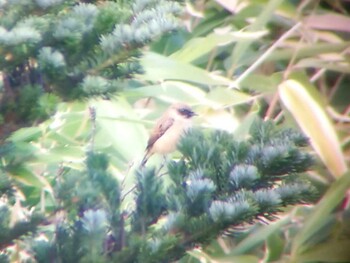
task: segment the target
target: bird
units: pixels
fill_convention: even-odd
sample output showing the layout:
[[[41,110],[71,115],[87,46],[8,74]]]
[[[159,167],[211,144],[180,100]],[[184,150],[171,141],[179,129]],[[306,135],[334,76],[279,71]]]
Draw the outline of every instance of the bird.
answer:
[[[182,135],[192,126],[192,117],[197,115],[189,106],[183,103],[174,103],[169,107],[159,119],[155,125],[151,134],[148,141],[143,160],[142,159],[141,166],[143,167],[151,156],[156,153],[165,155],[172,152],[176,150],[177,144]]]

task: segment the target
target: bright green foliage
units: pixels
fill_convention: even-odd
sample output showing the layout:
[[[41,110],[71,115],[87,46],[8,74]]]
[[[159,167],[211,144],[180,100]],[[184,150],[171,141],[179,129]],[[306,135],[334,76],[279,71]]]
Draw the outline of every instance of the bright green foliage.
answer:
[[[312,162],[311,156],[301,149],[308,145],[306,137],[292,130],[277,131],[271,123],[259,121],[252,125],[248,140],[236,141],[231,134],[220,131],[191,131],[181,142],[179,149],[183,156],[181,160],[167,162],[167,175],[159,173],[155,168],[140,168],[136,173],[136,185],[133,194],[135,205],[122,210],[121,203],[123,198],[118,180],[108,171],[107,155],[89,152],[86,161],[86,168],[83,172],[64,168],[56,179],[55,190],[58,205],[54,224],[54,233],[43,229],[50,240],[32,240],[33,255],[38,262],[48,262],[50,258],[65,262],[107,262],[112,259],[116,262],[168,262],[181,258],[187,251],[199,244],[204,245],[223,233],[237,233],[236,227],[259,221],[274,220],[276,215],[284,206],[312,202],[315,197],[315,191],[309,183],[301,179],[300,174],[309,169]],[[57,218],[59,211],[66,211],[63,216]]]
[[[348,172],[337,180],[330,176],[331,167],[338,167],[349,147],[348,131],[349,33],[349,6],[341,1],[284,1],[280,0],[208,1],[187,1],[188,13],[183,17],[189,30],[172,31],[177,25],[176,17],[181,11],[178,1],[126,0],[81,2],[70,0],[18,0],[0,2],[0,61],[2,81],[0,85],[0,164],[0,262],[165,262],[181,258],[181,262],[213,261],[220,262],[349,262],[349,209],[347,193],[350,183]],[[234,134],[212,130],[193,130],[180,146],[181,160],[168,162],[162,170],[152,167],[133,171],[147,140],[147,129],[171,101],[182,101],[191,105],[200,116],[195,122],[201,127],[213,127],[230,131]],[[289,115],[279,98],[282,84],[291,79],[297,80],[302,88],[296,98],[305,99],[302,91],[310,92],[309,111],[297,99],[291,107],[301,113],[300,117]],[[333,157],[322,164],[313,153],[317,164],[308,172],[312,159],[303,149],[309,142],[299,133],[281,128],[294,126],[301,121],[306,121],[313,131],[308,137],[313,146],[319,146]],[[329,132],[322,132],[325,118],[313,111],[313,101],[334,121]],[[324,195],[315,206],[294,206],[313,201],[315,196],[314,186]],[[151,96],[149,106],[155,111],[146,116],[148,108],[140,110],[138,101]],[[269,123],[253,122],[256,115],[283,125],[275,127]],[[329,139],[336,130],[339,136],[339,144]],[[169,31],[156,44],[152,40]],[[334,148],[342,149],[344,155],[335,154]],[[95,100],[97,96],[111,100]],[[305,178],[312,180],[312,188]],[[265,222],[277,219],[271,225]]]

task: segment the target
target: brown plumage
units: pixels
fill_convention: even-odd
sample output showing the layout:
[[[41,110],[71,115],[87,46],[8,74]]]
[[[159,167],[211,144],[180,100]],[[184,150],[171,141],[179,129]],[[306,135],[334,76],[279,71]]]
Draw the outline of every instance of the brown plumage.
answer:
[[[182,135],[191,125],[192,121],[192,117],[196,115],[188,105],[181,103],[177,103],[170,106],[157,122],[151,134],[147,144],[145,155],[141,163],[142,166],[144,166],[148,160],[150,156],[155,153],[166,154],[172,152],[176,150],[176,146],[179,140]]]

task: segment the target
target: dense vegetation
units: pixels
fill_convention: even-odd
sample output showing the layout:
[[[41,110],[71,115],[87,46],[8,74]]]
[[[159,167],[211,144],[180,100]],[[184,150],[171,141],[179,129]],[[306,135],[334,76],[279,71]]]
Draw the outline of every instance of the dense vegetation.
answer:
[[[162,262],[176,260],[183,262],[261,262],[345,262],[350,260],[349,195],[350,177],[347,171],[349,156],[350,94],[347,90],[350,79],[349,50],[349,5],[340,1],[285,1],[280,0],[208,1],[165,1],[145,0],[125,1],[21,0],[0,2],[0,62],[2,79],[0,113],[0,262]],[[144,170],[138,167],[147,141],[148,131],[165,108],[174,101],[182,101],[192,106],[199,116],[195,121],[195,129],[181,141],[178,152],[171,155],[164,164],[161,156],[153,156]]]

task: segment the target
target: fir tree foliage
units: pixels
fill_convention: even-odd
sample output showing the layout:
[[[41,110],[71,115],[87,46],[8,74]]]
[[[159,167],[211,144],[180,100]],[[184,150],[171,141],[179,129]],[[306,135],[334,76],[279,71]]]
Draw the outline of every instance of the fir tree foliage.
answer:
[[[187,250],[199,245],[204,246],[218,235],[235,233],[244,226],[260,221],[274,220],[276,216],[285,206],[312,202],[316,196],[313,187],[301,175],[312,165],[312,158],[302,149],[308,145],[308,140],[301,134],[291,130],[278,131],[272,123],[259,121],[252,126],[248,139],[239,141],[234,139],[233,135],[222,131],[207,131],[193,130],[184,137],[178,147],[183,156],[179,161],[168,161],[166,174],[153,167],[138,169],[135,174],[136,184],[133,192],[134,204],[121,205],[125,196],[121,195],[122,187],[114,176],[108,171],[108,159],[105,154],[91,152],[87,155],[85,171],[67,170],[57,178],[55,187],[59,206],[56,211],[70,211],[55,222],[55,235],[45,233],[51,237],[47,241],[35,240],[32,248],[38,262],[47,262],[51,258],[64,262],[164,262],[169,262],[181,258]]]
[[[2,47],[0,64],[5,69],[8,77],[12,76],[11,71],[21,65],[26,64],[30,61],[34,61],[34,65],[22,72],[22,75],[34,70],[39,76],[30,83],[24,84],[34,84],[46,86],[66,98],[72,98],[80,93],[74,92],[87,76],[103,75],[110,71],[117,74],[108,74],[107,82],[123,76],[118,75],[118,65],[131,62],[135,63],[135,59],[140,55],[138,48],[143,47],[152,40],[178,27],[176,16],[180,14],[182,9],[178,2],[161,0],[163,1],[146,0],[128,1],[124,3],[109,1],[98,3],[87,3],[68,1],[40,0],[31,2],[22,1],[16,2],[7,2],[1,7],[4,15],[0,18],[0,43]],[[133,71],[127,73],[130,74],[140,72],[140,68],[132,67]],[[106,92],[103,84],[102,85],[102,95]],[[64,81],[68,86],[62,85]],[[96,89],[100,88],[97,84]]]
[[[159,1],[151,0],[119,1],[92,1],[88,3],[70,0],[37,0],[35,1],[3,1],[0,7],[0,65],[2,72],[2,86],[0,106],[0,113],[9,130],[13,130],[20,126],[27,125],[32,122],[47,117],[45,105],[26,100],[27,95],[39,102],[46,94],[52,94],[64,100],[97,96],[108,97],[125,88],[125,82],[136,74],[144,72],[138,60],[142,53],[141,49],[153,40],[179,27],[177,16],[183,11],[180,2],[163,0]],[[23,118],[15,114],[14,108],[18,109],[18,102],[26,102],[20,105],[20,111],[33,113],[30,118]]]

